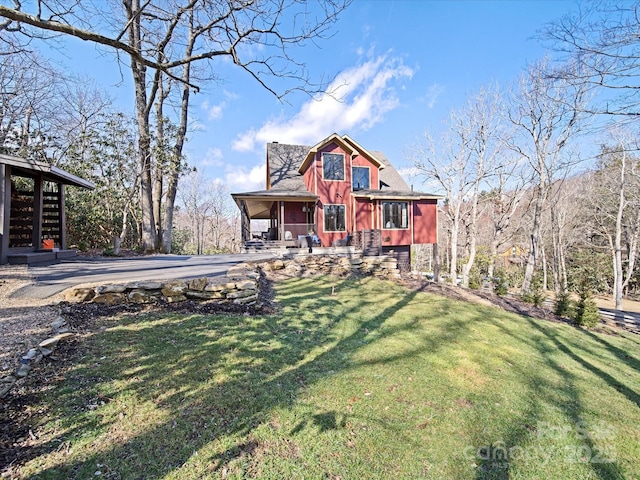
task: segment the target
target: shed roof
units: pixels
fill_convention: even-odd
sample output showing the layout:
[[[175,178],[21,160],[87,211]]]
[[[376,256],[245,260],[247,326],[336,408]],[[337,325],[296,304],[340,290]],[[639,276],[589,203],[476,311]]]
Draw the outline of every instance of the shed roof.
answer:
[[[91,181],[86,180],[47,163],[4,154],[0,154],[0,164],[10,165],[15,172],[21,172],[27,175],[40,174],[44,179],[61,183],[94,190],[95,186]]]

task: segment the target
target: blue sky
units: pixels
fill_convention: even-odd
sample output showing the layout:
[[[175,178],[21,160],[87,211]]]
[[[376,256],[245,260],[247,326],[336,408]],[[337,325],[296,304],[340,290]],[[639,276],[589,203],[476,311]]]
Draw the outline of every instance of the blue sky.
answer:
[[[577,3],[570,1],[507,1],[355,0],[335,24],[333,37],[295,52],[296,57],[307,63],[313,76],[337,79],[331,86],[343,99],[340,103],[329,97],[313,100],[302,94],[291,95],[284,104],[262,88],[244,72],[227,62],[220,62],[216,69],[225,81],[218,84],[203,85],[203,91],[193,97],[191,130],[186,150],[189,163],[197,167],[207,179],[220,179],[234,192],[263,189],[265,179],[265,144],[270,141],[312,145],[332,133],[348,134],[367,149],[383,151],[399,169],[409,165],[404,154],[425,130],[437,136],[451,109],[461,107],[466,97],[492,81],[504,86],[516,80],[526,65],[543,57],[546,52],[534,36],[543,25],[575,9]],[[124,82],[111,55],[101,55],[90,45],[73,42],[66,55],[66,61],[83,75],[96,78],[98,84],[109,89],[122,109],[132,109],[133,96],[127,70],[123,70]]]

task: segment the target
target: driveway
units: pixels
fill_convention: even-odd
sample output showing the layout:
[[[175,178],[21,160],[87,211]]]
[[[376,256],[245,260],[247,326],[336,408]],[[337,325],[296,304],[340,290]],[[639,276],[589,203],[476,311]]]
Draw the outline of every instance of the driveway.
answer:
[[[10,297],[44,299],[73,286],[89,283],[124,283],[133,281],[175,279],[186,279],[206,276],[211,277],[224,275],[230,267],[239,263],[274,258],[273,253],[258,253],[252,254],[219,255],[203,256],[170,255],[124,258],[105,258],[93,259],[77,258],[65,260],[60,263],[44,266],[31,266],[28,271],[34,277],[34,282],[15,291]]]

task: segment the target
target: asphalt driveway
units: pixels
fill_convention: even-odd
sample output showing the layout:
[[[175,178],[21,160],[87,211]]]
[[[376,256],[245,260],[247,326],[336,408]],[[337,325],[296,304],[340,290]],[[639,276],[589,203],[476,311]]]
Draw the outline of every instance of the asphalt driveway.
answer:
[[[31,298],[44,299],[73,286],[88,283],[124,283],[133,281],[175,279],[186,279],[206,276],[211,277],[224,275],[231,266],[244,262],[274,258],[272,253],[219,255],[203,256],[165,255],[125,258],[102,258],[96,259],[76,258],[66,260],[60,263],[44,266],[30,266],[29,271],[34,278],[34,282],[15,291],[11,296],[15,298]]]

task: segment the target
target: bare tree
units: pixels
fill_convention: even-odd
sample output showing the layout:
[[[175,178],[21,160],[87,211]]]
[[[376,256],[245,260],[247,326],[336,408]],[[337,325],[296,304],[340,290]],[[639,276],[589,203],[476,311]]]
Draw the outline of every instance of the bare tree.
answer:
[[[208,190],[206,187],[206,181],[200,172],[194,171],[187,176],[179,193],[181,202],[190,220],[191,235],[196,247],[196,254],[200,256],[203,252],[205,233],[205,223],[210,213],[212,204]]]
[[[280,98],[293,90],[318,91],[324,87],[320,84],[314,85],[308,78],[305,65],[295,60],[291,50],[325,36],[338,15],[348,5],[348,0],[324,0],[311,7],[308,3],[294,0],[215,1],[211,0],[124,0],[120,3],[105,4],[71,1],[44,2],[40,0],[24,5],[16,0],[13,9],[0,4],[0,28],[13,30],[32,37],[53,32],[69,35],[114,49],[115,53],[128,56],[135,89],[136,116],[138,127],[138,159],[141,175],[142,245],[145,250],[157,250],[158,226],[154,214],[150,113],[166,76],[183,83],[179,133],[186,130],[186,114],[189,108],[189,89],[199,89],[191,80],[191,65],[201,61],[206,62],[219,58],[227,58],[249,74],[262,86]],[[181,159],[184,133],[176,136],[174,159]],[[175,198],[176,173],[170,179],[167,198]],[[276,88],[271,82],[277,77],[285,85]],[[167,219],[165,231],[170,238],[171,224]],[[109,11],[103,12],[91,10],[102,6]],[[166,237],[163,242],[165,246],[171,244]],[[32,7],[30,12],[22,8]]]
[[[535,267],[540,257],[540,243],[542,217],[553,182],[566,173],[576,160],[570,153],[568,146],[580,127],[581,113],[586,100],[586,89],[584,84],[573,84],[562,78],[552,78],[549,74],[548,64],[544,62],[531,66],[522,76],[512,97],[512,107],[509,113],[509,118],[518,131],[510,148],[527,161],[530,168],[534,187],[533,215],[530,233],[530,249],[527,260],[522,288],[523,293],[529,291]]]
[[[430,181],[435,182],[438,188],[444,191],[446,202],[443,210],[448,218],[450,227],[449,243],[450,259],[450,275],[452,283],[456,284],[458,247],[461,225],[465,223],[467,243],[468,258],[462,268],[462,285],[468,286],[470,272],[475,260],[476,250],[479,195],[482,187],[495,170],[504,144],[500,119],[501,98],[494,88],[480,90],[478,95],[470,97],[465,108],[451,114],[449,123],[450,129],[441,140],[442,146],[439,150],[432,140],[425,135],[426,142],[414,148],[412,161],[415,168]]]
[[[484,217],[488,219],[485,226],[490,228],[488,243],[491,260],[488,269],[488,276],[493,277],[499,250],[508,243],[513,241],[517,228],[513,228],[513,221],[520,207],[528,185],[528,179],[525,174],[522,162],[507,158],[496,167],[491,183],[492,189],[480,198],[485,212]]]
[[[27,52],[11,53],[0,50],[6,54],[0,54],[0,146],[5,152],[42,159],[51,135],[58,131],[59,123],[62,116],[58,113],[65,97],[60,93],[66,89],[64,76],[36,54]]]
[[[637,117],[640,113],[640,38],[637,33],[640,26],[640,7],[636,2],[614,1],[581,2],[577,11],[549,24],[541,34],[542,39],[547,41],[556,51],[560,52],[566,62],[564,67],[549,72],[554,78],[560,78],[577,85],[584,85],[588,88],[598,90],[599,95],[597,104],[583,107],[591,113],[603,114],[626,117]]]
[[[634,273],[640,235],[640,200],[637,195],[640,188],[640,162],[634,154],[638,152],[637,135],[629,131],[621,132],[613,133],[615,142],[614,147],[604,147],[599,168],[594,176],[593,195],[591,195],[595,233],[606,240],[611,255],[614,275],[613,298],[617,309],[622,309],[623,295]]]

